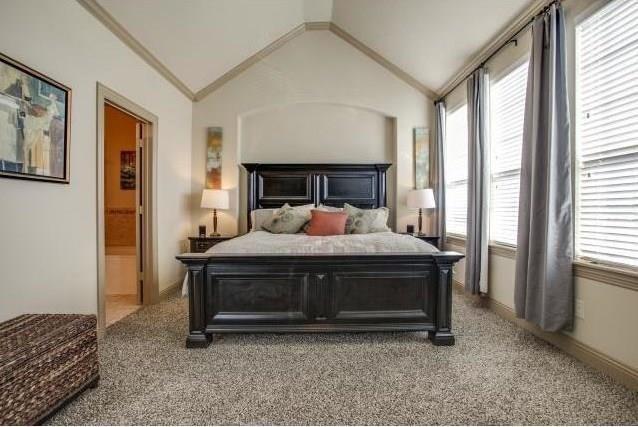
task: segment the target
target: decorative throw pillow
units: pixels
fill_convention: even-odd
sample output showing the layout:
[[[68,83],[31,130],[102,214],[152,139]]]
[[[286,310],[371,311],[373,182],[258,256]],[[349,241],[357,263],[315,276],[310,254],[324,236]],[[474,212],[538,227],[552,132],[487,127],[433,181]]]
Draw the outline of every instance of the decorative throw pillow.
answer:
[[[251,211],[250,216],[251,214],[251,227],[252,225],[251,231],[256,231],[263,230],[262,225],[265,221],[269,220],[277,209],[256,209]]]
[[[362,234],[378,232],[386,232],[390,230],[387,224],[389,213],[389,209],[385,207],[374,209],[361,209],[345,203],[344,206],[344,210],[348,215],[348,219],[346,225],[346,234]]]
[[[316,209],[314,204],[309,204],[305,205],[293,206],[293,210],[294,209],[303,214],[306,216],[308,221],[310,220],[311,216],[311,210]]]
[[[320,236],[341,235],[345,234],[345,227],[348,216],[346,212],[333,212],[316,209],[311,211],[312,216],[308,226],[306,229],[306,233],[311,236]]]
[[[288,204],[286,204],[281,208],[276,210],[269,219],[265,220],[261,225],[261,228],[274,234],[295,234],[310,220],[311,214],[311,209],[307,207],[312,205],[307,205],[296,207],[292,207]]]

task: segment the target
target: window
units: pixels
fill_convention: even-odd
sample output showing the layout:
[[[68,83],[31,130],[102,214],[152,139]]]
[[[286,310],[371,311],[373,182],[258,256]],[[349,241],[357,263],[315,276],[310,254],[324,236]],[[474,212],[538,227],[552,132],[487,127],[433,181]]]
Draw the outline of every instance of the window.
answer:
[[[490,95],[490,144],[491,158],[490,223],[490,240],[500,243],[516,245],[517,235],[519,189],[523,127],[528,69],[528,62],[525,62],[491,84]]]
[[[446,197],[446,229],[448,233],[466,236],[467,206],[468,151],[467,105],[464,105],[449,113],[446,118],[446,139],[445,162]]]
[[[638,24],[638,2],[634,0],[615,0],[593,15],[576,28],[577,53],[576,74],[576,143],[577,165],[576,220],[576,256],[598,261],[638,267]]]

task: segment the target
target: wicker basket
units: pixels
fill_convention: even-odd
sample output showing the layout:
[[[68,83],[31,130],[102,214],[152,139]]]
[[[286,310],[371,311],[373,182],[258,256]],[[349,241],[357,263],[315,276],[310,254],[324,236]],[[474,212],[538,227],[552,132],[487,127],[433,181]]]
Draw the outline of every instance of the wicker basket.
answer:
[[[0,324],[0,425],[12,424],[21,425],[39,424],[57,409],[89,386],[96,386],[99,376],[97,345],[96,316],[36,314],[38,315],[23,315]]]

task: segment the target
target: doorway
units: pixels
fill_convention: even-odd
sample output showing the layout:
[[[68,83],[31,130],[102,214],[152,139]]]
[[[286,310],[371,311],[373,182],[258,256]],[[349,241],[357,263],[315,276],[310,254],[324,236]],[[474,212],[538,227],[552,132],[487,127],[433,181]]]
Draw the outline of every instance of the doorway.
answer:
[[[156,280],[156,255],[155,211],[153,201],[155,161],[154,140],[156,140],[157,118],[140,107],[98,83],[98,230],[98,331],[102,335],[107,327],[138,310],[143,305],[155,303],[159,294]]]
[[[143,229],[143,201],[140,197],[143,187],[143,176],[141,155],[143,136],[148,124],[144,121],[107,101],[104,107],[104,195],[105,245],[106,327],[120,320],[139,309],[143,300],[143,266],[141,261],[143,249],[140,244],[143,240],[140,235]]]

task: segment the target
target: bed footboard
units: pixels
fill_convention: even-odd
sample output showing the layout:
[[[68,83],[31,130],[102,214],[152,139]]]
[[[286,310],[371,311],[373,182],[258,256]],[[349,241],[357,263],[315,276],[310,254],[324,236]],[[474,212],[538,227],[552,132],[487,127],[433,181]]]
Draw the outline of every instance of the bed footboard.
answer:
[[[428,331],[430,338],[435,345],[454,345],[454,338],[451,327],[453,265],[464,255],[453,252],[440,252],[432,254],[309,255],[280,256],[276,255],[250,255],[186,254],[176,257],[188,267],[189,317],[189,332],[186,342],[187,347],[206,347],[211,343],[213,333],[380,331]]]

